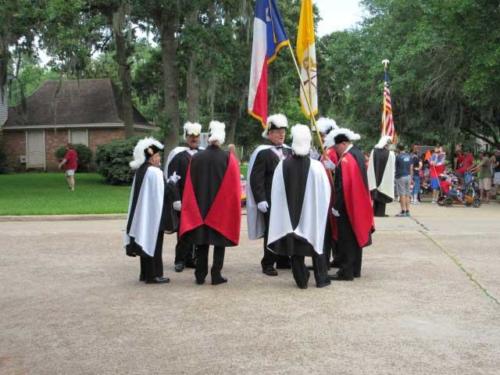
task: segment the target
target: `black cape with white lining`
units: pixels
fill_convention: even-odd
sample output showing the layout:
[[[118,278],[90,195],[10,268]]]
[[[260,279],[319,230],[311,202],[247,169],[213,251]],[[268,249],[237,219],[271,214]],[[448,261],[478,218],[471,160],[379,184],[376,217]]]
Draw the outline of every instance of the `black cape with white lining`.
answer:
[[[153,166],[146,162],[137,170],[133,181],[128,213],[125,241],[126,254],[130,256],[154,256],[158,238],[165,230],[170,231],[178,226],[176,215],[172,207],[172,202],[178,199],[178,192],[174,186],[166,183],[161,169]]]
[[[391,164],[391,161],[394,162],[390,156],[390,151],[386,149],[379,149],[375,148],[373,151],[372,157],[370,161],[373,165],[374,174],[375,180],[375,189],[370,185],[371,194],[373,199],[379,202],[384,203],[389,203],[393,201],[393,195],[384,191],[385,190],[376,187],[380,187],[383,182],[384,175],[387,173],[394,173],[394,168]],[[392,190],[394,185],[391,184]],[[395,180],[392,178],[392,182]]]
[[[180,197],[182,197],[186,180],[186,175],[192,156],[189,149],[180,152],[175,155],[169,163],[167,170],[167,176],[170,177],[174,172],[181,178],[177,183],[179,191]],[[195,153],[199,152],[197,148]]]
[[[323,253],[325,229],[327,221],[331,190],[326,171],[321,163],[308,157],[293,156],[281,162],[275,170],[272,188],[272,202],[270,218],[268,248],[277,254],[291,256],[295,255],[304,256],[311,256]]]

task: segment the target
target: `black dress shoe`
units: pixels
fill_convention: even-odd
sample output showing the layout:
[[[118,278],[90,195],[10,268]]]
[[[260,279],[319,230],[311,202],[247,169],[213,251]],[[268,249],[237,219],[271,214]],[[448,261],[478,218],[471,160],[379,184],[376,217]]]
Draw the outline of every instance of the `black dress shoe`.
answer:
[[[336,273],[338,274],[331,275],[329,276],[330,280],[341,281],[353,281],[354,278],[351,276],[352,277],[348,277],[342,274]]]
[[[322,283],[318,284],[317,283],[317,288],[321,288],[331,285],[331,281],[329,280]]]
[[[360,273],[354,273],[353,276],[355,278],[360,278],[361,274],[360,276]]]
[[[139,280],[139,281],[144,282],[145,281],[145,277],[141,274],[140,273]]]
[[[268,268],[264,268],[262,272],[267,275],[270,276],[277,276],[278,274],[277,270],[273,267],[266,267]]]
[[[196,279],[196,284],[201,285],[203,285],[205,283],[205,279]]]
[[[177,272],[182,272],[184,269],[185,268],[184,263],[176,263],[174,267],[176,273]]]
[[[146,284],[158,284],[169,283],[170,281],[170,279],[165,277],[156,277],[150,280],[145,280]]]
[[[221,276],[219,276],[215,278],[212,278],[212,285],[217,285],[225,283],[229,282],[228,281],[228,279]]]

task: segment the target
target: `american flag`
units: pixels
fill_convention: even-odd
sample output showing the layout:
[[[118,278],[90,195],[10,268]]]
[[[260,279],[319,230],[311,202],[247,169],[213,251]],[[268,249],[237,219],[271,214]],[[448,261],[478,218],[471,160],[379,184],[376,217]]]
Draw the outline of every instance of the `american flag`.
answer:
[[[391,98],[387,72],[386,71],[385,75],[383,97],[383,102],[382,125],[382,136],[386,135],[391,137],[393,143],[395,142],[396,134],[393,117],[392,108]]]

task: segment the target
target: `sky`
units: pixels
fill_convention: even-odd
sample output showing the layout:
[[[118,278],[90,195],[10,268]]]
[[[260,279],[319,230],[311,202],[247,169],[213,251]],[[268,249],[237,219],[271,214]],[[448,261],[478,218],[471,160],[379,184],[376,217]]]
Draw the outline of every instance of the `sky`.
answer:
[[[340,31],[354,27],[362,18],[364,12],[359,0],[313,0],[313,2],[319,9],[320,16],[322,19],[318,26],[318,36],[322,36],[330,33],[334,31]]]

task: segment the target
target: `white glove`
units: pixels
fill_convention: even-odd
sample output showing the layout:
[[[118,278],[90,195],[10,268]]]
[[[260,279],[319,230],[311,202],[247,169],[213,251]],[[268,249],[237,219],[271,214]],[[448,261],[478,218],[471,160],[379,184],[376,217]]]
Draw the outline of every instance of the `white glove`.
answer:
[[[174,201],[172,205],[174,210],[180,212],[182,207],[182,205],[181,201]]]
[[[269,206],[267,202],[268,201],[261,201],[263,202],[259,202],[257,206],[259,211],[261,211],[263,213],[267,213]]]
[[[181,178],[180,176],[175,173],[177,172],[175,172],[168,178],[167,182],[177,183]]]
[[[323,160],[323,164],[326,169],[331,170],[335,170],[336,166],[330,159],[325,159],[327,160]]]
[[[336,217],[340,217],[340,214],[336,209],[332,207],[332,214]]]

